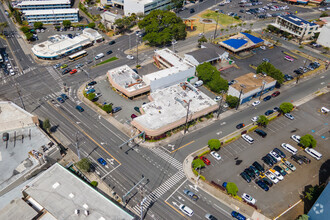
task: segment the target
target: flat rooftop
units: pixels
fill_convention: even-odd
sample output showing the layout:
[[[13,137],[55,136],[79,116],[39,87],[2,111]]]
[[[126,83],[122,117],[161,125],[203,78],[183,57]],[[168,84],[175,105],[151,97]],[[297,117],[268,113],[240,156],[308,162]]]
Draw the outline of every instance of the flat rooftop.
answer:
[[[65,14],[78,13],[79,11],[79,9],[75,8],[62,8],[64,9],[59,9],[43,10],[26,10],[23,12],[26,16],[33,15],[48,15],[61,14]]]
[[[70,0],[55,0],[57,1],[47,0],[37,1],[33,0],[35,1],[23,1],[17,4],[17,6],[22,6],[39,5],[55,5],[66,4],[70,4]]]
[[[36,215],[37,217],[38,212],[36,211],[28,204],[21,198],[17,198],[9,202],[9,204],[4,207],[4,208],[0,210],[0,218],[3,219],[33,219]]]
[[[186,63],[182,63],[175,66],[161,70],[148,74],[143,76],[143,79],[147,82],[149,82],[161,79],[162,78],[172,75],[177,74],[182,71],[186,70],[190,68],[193,68],[193,66],[185,64]]]
[[[134,219],[133,215],[128,213],[116,204],[104,196],[60,165],[56,163],[51,167],[28,184],[23,191],[26,194],[46,210],[52,216],[57,219],[94,219],[98,220],[113,219]],[[75,212],[76,208],[80,210],[80,214],[76,216]],[[84,215],[85,210],[89,210],[89,216]]]
[[[126,89],[128,91],[134,91],[148,86],[136,72],[132,70],[129,66],[125,65],[114,69],[109,70],[108,73],[111,77],[112,80],[121,87]]]
[[[276,80],[269,76],[265,76],[261,74],[249,73],[234,79],[238,82],[230,86],[232,87],[239,91],[240,91],[242,87],[239,85],[243,85],[242,84],[246,87],[242,89],[243,93],[246,93],[262,87],[263,85],[263,81],[265,81],[267,85],[268,84],[272,82],[276,81]]]
[[[278,16],[298,26],[309,25],[309,26],[313,26],[318,25],[312,22],[307,21],[294,15],[280,15],[282,16]]]
[[[150,130],[156,130],[169,125],[177,121],[186,117],[187,112],[187,108],[189,100],[191,100],[189,109],[189,114],[192,115],[198,112],[208,108],[212,106],[217,106],[217,103],[212,99],[199,90],[194,87],[188,82],[177,84],[166,88],[157,90],[149,95],[153,101],[149,103],[142,105],[142,107],[144,114],[133,119],[132,125],[135,122],[144,127]]]

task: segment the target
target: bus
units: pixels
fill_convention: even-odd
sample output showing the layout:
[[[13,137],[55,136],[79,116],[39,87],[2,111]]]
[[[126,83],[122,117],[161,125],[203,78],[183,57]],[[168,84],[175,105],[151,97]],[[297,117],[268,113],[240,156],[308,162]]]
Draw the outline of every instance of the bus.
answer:
[[[78,60],[79,59],[85,56],[87,56],[87,52],[83,50],[84,51],[81,51],[69,56],[69,60],[72,61]]]

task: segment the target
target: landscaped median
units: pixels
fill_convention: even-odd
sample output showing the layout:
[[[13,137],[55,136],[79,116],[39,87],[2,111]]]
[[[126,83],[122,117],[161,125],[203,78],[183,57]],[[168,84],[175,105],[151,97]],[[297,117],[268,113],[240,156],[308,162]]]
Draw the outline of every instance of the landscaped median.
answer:
[[[116,57],[112,57],[99,63],[92,67],[94,67],[99,66],[107,63],[110,62],[120,59]]]

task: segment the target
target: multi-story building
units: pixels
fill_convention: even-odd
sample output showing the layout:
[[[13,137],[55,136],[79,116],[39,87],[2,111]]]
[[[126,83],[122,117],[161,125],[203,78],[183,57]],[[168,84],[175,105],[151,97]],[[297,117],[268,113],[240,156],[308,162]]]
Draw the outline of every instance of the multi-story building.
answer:
[[[271,24],[274,26],[279,29],[295,36],[301,39],[306,39],[314,36],[315,33],[319,32],[319,25],[315,23],[309,22],[298,17],[294,15],[287,15],[283,16],[278,16],[276,19],[275,23]]]
[[[24,11],[24,18],[29,22],[27,23],[32,24],[36,22],[42,22],[46,24],[61,23],[65,20],[68,20],[72,22],[78,22],[79,20],[79,9],[73,8],[69,8],[67,9],[63,9],[43,10],[30,10]]]
[[[163,10],[168,8],[171,7],[171,0],[125,0],[124,3],[124,12],[125,16],[128,16],[132,14],[132,13],[139,14],[137,13],[147,14],[151,12],[153,10],[159,9]]]
[[[69,8],[71,7],[71,3],[70,0],[58,0],[54,1],[50,0],[44,1],[35,1],[29,0],[31,1],[23,1],[17,4],[15,8],[16,8],[24,12],[28,10],[41,10],[60,9],[64,9]]]

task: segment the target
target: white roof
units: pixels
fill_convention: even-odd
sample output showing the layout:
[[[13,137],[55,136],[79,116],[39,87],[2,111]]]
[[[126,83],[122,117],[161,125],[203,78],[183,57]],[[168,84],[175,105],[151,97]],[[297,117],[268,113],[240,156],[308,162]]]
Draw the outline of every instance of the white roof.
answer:
[[[26,16],[33,15],[38,15],[55,14],[65,14],[74,13],[78,13],[79,9],[75,8],[65,8],[63,9],[44,10],[27,10],[23,12]]]
[[[17,4],[19,6],[32,5],[30,6],[35,5],[51,5],[58,4],[56,5],[63,4],[70,4],[70,0],[57,0],[55,1],[47,0],[45,1],[24,1]]]
[[[147,82],[149,82],[161,79],[162,78],[169,76],[188,69],[193,68],[193,67],[184,63],[180,63],[182,64],[165,69],[155,72],[148,74],[143,76],[143,79]]]
[[[155,51],[155,55],[157,55],[161,57],[167,61],[169,63],[174,66],[176,66],[182,64],[184,61],[184,59],[179,56],[175,53],[167,48],[164,49]]]

